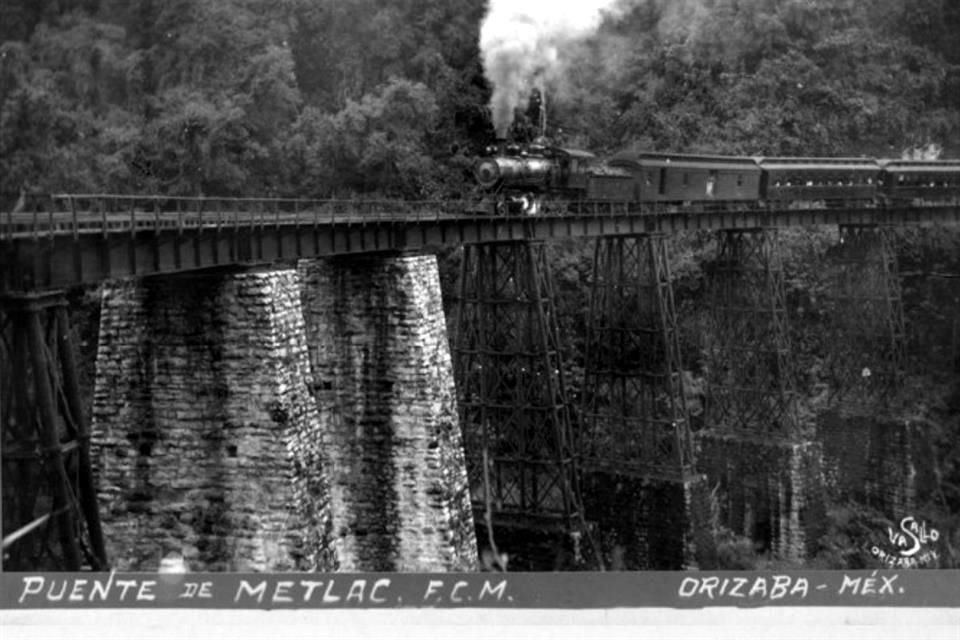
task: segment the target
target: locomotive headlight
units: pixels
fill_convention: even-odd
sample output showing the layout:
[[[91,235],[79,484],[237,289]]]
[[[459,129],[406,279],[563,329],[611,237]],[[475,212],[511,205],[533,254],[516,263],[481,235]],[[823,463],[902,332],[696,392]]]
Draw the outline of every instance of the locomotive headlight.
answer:
[[[488,159],[479,162],[476,167],[475,172],[477,182],[484,187],[492,187],[500,178],[500,171],[498,163],[492,159]]]

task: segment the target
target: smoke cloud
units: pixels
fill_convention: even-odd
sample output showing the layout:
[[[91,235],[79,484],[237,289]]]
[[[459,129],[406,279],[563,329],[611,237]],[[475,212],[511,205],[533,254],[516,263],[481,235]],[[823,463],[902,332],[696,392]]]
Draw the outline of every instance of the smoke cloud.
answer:
[[[485,73],[493,88],[491,103],[493,123],[499,137],[505,137],[513,119],[514,109],[525,100],[533,87],[543,88],[546,83],[556,79],[562,74],[564,50],[572,43],[593,33],[605,15],[615,12],[625,0],[489,0],[489,8],[481,29],[480,45],[483,57]]]

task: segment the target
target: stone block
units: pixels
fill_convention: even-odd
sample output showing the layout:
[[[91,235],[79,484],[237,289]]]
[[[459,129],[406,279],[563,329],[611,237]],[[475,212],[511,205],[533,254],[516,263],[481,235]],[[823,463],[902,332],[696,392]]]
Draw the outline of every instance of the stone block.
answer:
[[[706,475],[708,484],[716,502],[718,524],[752,540],[760,551],[769,552],[776,558],[791,561],[803,560],[821,535],[823,526],[824,498],[822,463],[822,448],[819,442],[808,440],[799,441],[701,430],[696,437],[698,452],[698,470]]]
[[[258,272],[174,275],[106,284],[103,295],[92,426],[92,447],[109,555],[115,569],[131,571],[155,571],[166,553],[180,553],[192,570],[267,571],[336,569],[326,473],[323,466],[321,420],[313,402],[297,271],[290,269]]]
[[[368,255],[300,262],[304,309],[316,398],[325,426],[325,466],[329,471],[335,537],[341,568],[352,571],[439,571],[476,569],[477,553],[463,447],[436,257]]]

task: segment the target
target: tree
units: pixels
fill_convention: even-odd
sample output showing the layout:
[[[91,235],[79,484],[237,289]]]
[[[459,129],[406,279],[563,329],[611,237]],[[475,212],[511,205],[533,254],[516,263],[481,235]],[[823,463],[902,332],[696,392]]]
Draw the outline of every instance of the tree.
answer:
[[[325,115],[317,110],[307,110],[298,125],[299,133],[293,145],[294,152],[302,158],[303,166],[315,188],[324,182],[338,185],[340,192],[377,192],[425,198],[436,185],[438,169],[428,153],[427,141],[437,119],[437,105],[433,94],[424,85],[399,78],[393,78],[378,90],[357,101],[350,100],[337,114]]]

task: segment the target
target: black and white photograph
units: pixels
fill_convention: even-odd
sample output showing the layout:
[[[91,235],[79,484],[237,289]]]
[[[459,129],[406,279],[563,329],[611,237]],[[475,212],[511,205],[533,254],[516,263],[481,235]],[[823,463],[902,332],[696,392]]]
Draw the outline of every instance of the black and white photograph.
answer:
[[[835,607],[905,608],[956,624],[960,584],[960,1],[940,0],[0,0],[0,398],[3,614],[19,624],[28,610],[151,607],[259,608],[262,637],[274,608],[443,609],[452,620],[458,609],[582,609],[585,615],[656,607],[662,620],[754,607],[771,619]]]

